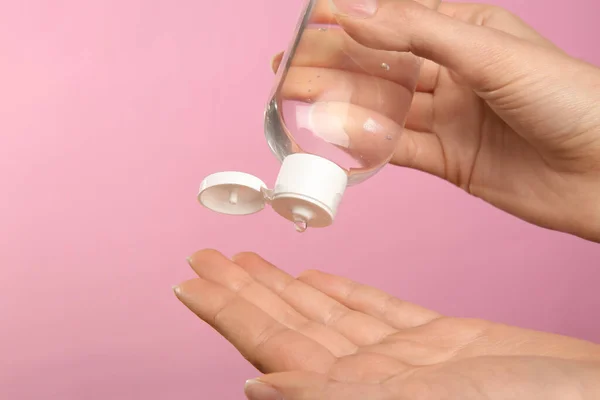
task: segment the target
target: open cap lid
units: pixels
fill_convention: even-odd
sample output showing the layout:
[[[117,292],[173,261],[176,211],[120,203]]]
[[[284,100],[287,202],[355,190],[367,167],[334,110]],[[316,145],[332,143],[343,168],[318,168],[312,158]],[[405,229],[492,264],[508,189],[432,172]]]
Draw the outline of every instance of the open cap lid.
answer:
[[[220,172],[210,175],[202,181],[198,195],[199,202],[208,209],[219,213],[233,215],[247,215],[261,211],[267,203],[281,216],[295,224],[298,231],[303,231],[308,227],[326,227],[333,223],[338,207],[346,188],[348,181],[346,172],[335,163],[319,156],[302,153],[296,153],[286,157],[283,161],[273,189],[268,189],[265,183],[257,177],[246,173],[234,171]]]
[[[243,172],[233,171],[227,171],[223,172],[218,172],[208,176],[202,181],[198,195],[198,200],[202,205],[211,210],[219,213],[231,215],[248,215],[260,211],[265,207],[266,201],[263,190],[267,188],[265,183],[257,177]]]

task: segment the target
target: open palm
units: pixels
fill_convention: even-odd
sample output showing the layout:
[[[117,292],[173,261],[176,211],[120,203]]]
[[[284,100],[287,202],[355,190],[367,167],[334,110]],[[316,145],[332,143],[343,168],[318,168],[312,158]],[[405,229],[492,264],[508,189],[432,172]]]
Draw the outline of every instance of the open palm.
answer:
[[[600,362],[600,348],[593,344],[559,336],[524,330],[478,320],[443,317],[437,313],[397,299],[376,289],[317,271],[306,272],[296,279],[254,254],[244,252],[230,260],[212,249],[196,253],[189,261],[199,277],[177,286],[176,293],[182,302],[227,339],[259,370],[267,375],[263,380],[286,392],[286,399],[472,399],[565,399],[564,395],[577,392],[598,377],[588,363]],[[572,382],[572,376],[580,377],[580,381]]]

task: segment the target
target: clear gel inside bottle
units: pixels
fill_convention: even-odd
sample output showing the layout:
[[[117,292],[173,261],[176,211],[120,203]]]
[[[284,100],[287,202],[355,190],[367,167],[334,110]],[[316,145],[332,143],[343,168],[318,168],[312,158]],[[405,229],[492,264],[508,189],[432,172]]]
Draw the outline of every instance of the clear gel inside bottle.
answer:
[[[265,134],[271,150],[281,160],[293,153],[308,153],[333,161],[348,173],[348,186],[365,180],[387,164],[396,149],[412,100],[420,70],[420,60],[412,54],[370,49],[356,42],[338,25],[328,0],[309,0],[299,22],[295,36],[280,63],[274,88],[265,113]]]
[[[202,182],[198,197],[201,203],[214,211],[234,215],[245,215],[260,211],[267,204],[282,217],[291,222],[299,233],[311,228],[325,227],[332,224],[347,186],[362,182],[386,165],[396,150],[412,101],[420,70],[420,60],[412,54],[375,50],[357,43],[338,24],[331,8],[330,0],[309,0],[297,26],[295,35],[280,63],[274,85],[265,113],[265,133],[268,144],[282,164],[274,186],[270,189],[257,177],[235,171],[217,173],[208,177]]]

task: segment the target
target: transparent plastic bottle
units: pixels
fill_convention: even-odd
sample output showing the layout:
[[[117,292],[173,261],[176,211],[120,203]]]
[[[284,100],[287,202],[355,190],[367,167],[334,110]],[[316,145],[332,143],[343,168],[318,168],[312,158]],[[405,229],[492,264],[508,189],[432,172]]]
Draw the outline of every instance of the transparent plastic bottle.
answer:
[[[389,162],[400,138],[416,87],[421,65],[420,59],[411,54],[376,50],[361,45],[355,41],[338,25],[331,8],[330,0],[309,0],[299,21],[293,40],[281,60],[265,114],[265,135],[272,152],[282,163],[274,189],[269,189],[260,179],[244,173],[231,171],[210,175],[202,182],[198,198],[201,203],[212,210],[226,214],[243,215],[260,211],[268,202],[277,213],[294,223],[298,231],[304,231],[308,227],[325,227],[333,223],[340,202],[347,186],[358,184],[373,175]]]

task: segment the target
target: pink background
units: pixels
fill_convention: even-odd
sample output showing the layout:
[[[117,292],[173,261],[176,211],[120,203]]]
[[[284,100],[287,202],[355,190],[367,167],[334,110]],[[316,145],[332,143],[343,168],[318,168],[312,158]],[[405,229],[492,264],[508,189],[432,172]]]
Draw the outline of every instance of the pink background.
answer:
[[[170,286],[192,276],[184,258],[199,248],[214,247],[228,254],[253,249],[293,273],[315,267],[372,284],[405,298],[454,315],[475,316],[600,341],[600,245],[529,226],[434,178],[415,172],[391,167],[348,194],[335,227],[299,235],[292,226],[269,212],[245,218],[223,217],[204,210],[195,201],[197,186],[205,174],[224,169],[244,169],[273,182],[278,165],[262,138],[262,112],[272,81],[268,59],[286,45],[301,8],[300,0],[211,1],[123,0],[86,1],[64,0],[3,1],[0,7],[0,243],[0,399],[241,399],[243,381],[258,375],[233,348],[176,301]],[[600,4],[590,1],[505,0],[498,3],[515,11],[574,55],[600,65],[598,46]]]

